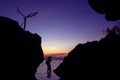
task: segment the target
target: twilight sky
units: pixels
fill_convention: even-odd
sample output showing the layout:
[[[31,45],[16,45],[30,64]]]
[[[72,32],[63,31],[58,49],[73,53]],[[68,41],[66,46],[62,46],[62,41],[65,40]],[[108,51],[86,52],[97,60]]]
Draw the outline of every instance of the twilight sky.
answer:
[[[67,53],[73,49],[78,43],[84,43],[88,41],[99,40],[103,37],[105,36],[105,35],[102,30],[107,28],[108,27],[112,27],[117,24],[118,24],[118,22],[110,21],[106,21],[103,14],[99,14],[94,11],[89,5],[87,2],[87,0],[0,0],[0,16],[5,16],[15,20],[19,22],[19,24],[21,24],[23,20],[22,16],[21,15],[17,13],[17,11],[16,7],[20,7],[18,8],[24,13],[22,14],[26,15],[32,12],[40,12],[35,16],[33,17],[28,19],[27,22],[26,30],[29,30],[30,32],[39,34],[42,38],[42,47],[45,54],[56,53]]]

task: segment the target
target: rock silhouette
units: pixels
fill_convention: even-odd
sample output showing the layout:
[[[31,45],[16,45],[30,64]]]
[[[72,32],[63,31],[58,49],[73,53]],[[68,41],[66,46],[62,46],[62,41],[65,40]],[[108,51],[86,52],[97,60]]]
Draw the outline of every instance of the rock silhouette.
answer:
[[[118,74],[119,70],[120,52],[120,28],[118,29],[115,28],[116,26],[111,30],[110,30],[108,34],[103,38],[101,40],[97,41],[88,42],[83,44],[78,44],[72,51],[67,54],[69,55],[65,57],[63,61],[54,71],[54,73],[60,77],[60,80],[86,80],[90,79],[94,80],[101,79],[119,79],[119,75]],[[101,14],[105,14],[105,16],[106,20],[111,21],[115,21],[120,19],[120,13],[119,11],[120,7],[119,3],[120,3],[118,0],[88,0],[88,2],[93,9],[97,12]]]
[[[120,10],[119,12],[120,8],[120,4],[119,6],[120,2],[119,0],[88,0],[89,5],[97,12],[102,14],[106,14],[105,15],[106,20],[111,21],[119,20],[120,18]]]
[[[37,68],[43,60],[44,58],[42,49],[41,44],[41,37],[37,34],[32,34],[32,33],[28,31],[24,31],[19,25],[20,24],[16,23],[18,22],[6,17],[0,16],[0,63],[1,61],[0,67],[0,71],[1,75],[0,79],[3,80],[36,80],[35,75],[36,70]]]
[[[60,80],[86,80],[90,79],[94,80],[101,79],[115,79],[119,78],[119,76],[117,72],[119,72],[119,68],[120,54],[120,34],[119,34],[113,30],[112,30],[106,35],[107,36],[101,39],[102,40],[89,42],[82,44],[78,44],[73,50],[68,53],[68,56],[65,57],[63,61],[54,71],[54,73],[60,77]]]

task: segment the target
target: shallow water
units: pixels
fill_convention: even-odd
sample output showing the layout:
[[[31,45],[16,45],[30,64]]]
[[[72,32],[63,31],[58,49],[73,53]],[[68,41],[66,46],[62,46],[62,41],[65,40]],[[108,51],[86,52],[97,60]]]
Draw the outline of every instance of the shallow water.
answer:
[[[45,63],[45,60],[38,66],[37,71],[35,75],[37,79],[38,80],[59,80],[59,77],[53,73],[53,70],[57,68],[58,67],[61,62],[62,64],[62,60],[52,60],[51,65],[52,70],[51,74],[51,78],[49,78],[51,79],[47,78],[47,67]]]

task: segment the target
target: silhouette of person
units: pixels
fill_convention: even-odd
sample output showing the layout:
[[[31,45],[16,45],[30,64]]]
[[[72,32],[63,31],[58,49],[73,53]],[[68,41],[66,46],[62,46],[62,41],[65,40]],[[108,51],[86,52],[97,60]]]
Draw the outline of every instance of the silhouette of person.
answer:
[[[47,78],[50,78],[51,76],[51,64],[52,58],[53,57],[49,56],[46,61],[47,69]]]

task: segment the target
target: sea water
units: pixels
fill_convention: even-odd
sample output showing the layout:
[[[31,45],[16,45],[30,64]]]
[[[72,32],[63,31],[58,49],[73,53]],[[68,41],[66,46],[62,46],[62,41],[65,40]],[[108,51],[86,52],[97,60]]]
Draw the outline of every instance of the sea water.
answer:
[[[47,65],[45,64],[45,60],[38,66],[37,71],[35,74],[35,76],[37,79],[38,80],[59,80],[59,77],[58,76],[54,74],[53,70],[57,68],[58,67],[61,62],[62,64],[62,60],[52,60],[51,65],[52,70],[51,73],[51,78],[47,78]]]

